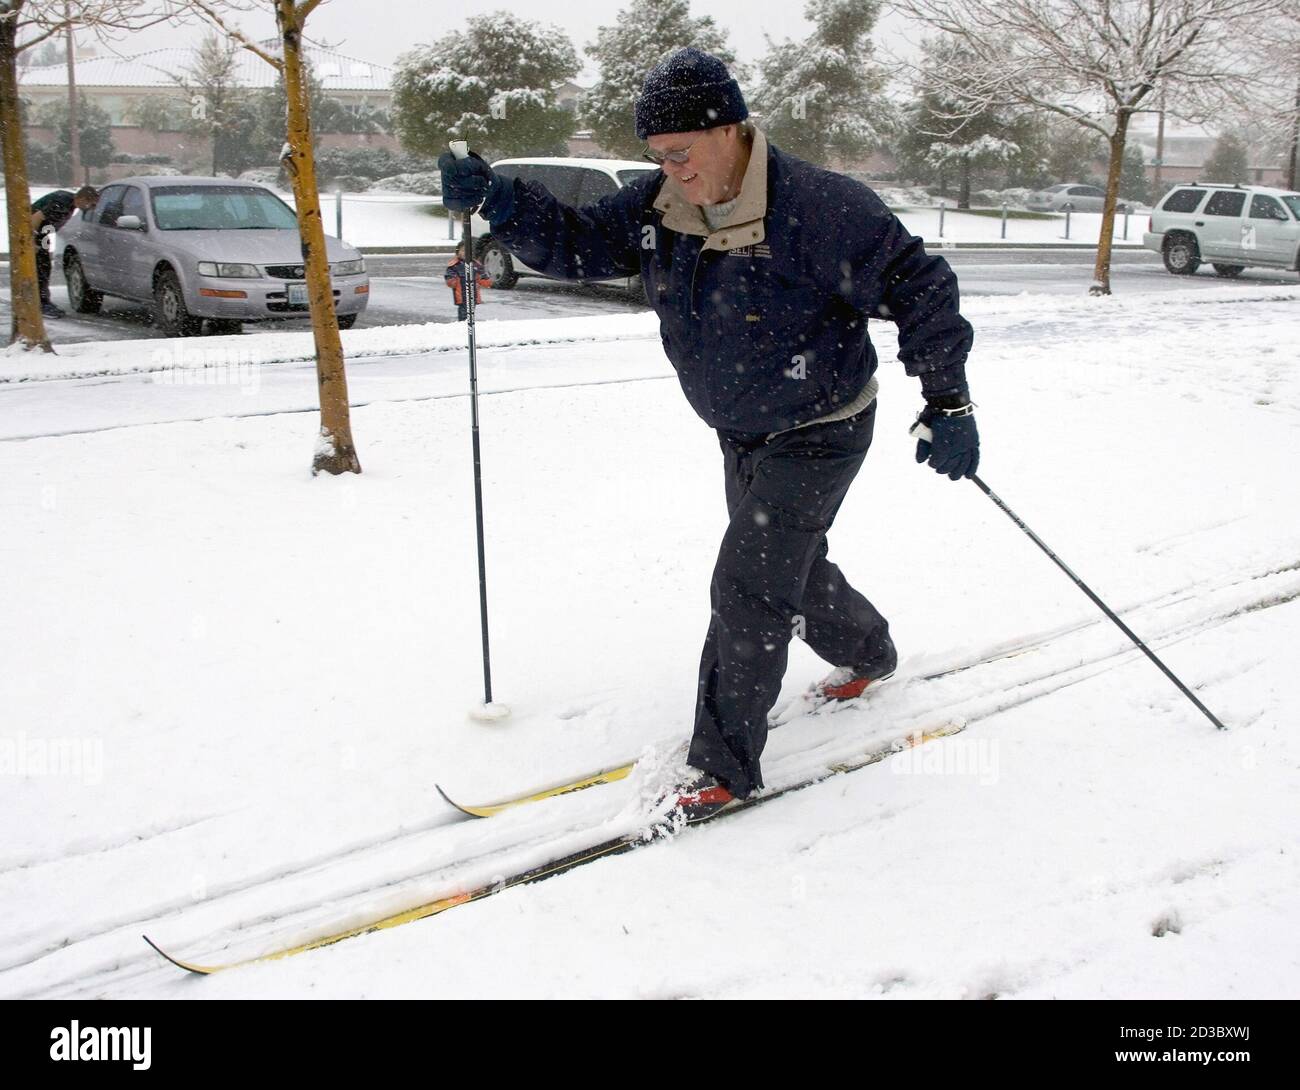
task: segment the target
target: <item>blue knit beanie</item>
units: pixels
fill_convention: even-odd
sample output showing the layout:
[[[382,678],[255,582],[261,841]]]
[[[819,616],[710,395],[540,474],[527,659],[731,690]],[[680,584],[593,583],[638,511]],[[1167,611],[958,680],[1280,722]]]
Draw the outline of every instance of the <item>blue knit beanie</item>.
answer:
[[[643,140],[652,135],[700,130],[740,122],[749,116],[740,88],[720,59],[693,47],[686,47],[675,52],[650,71],[644,82],[642,93],[635,105],[636,136]]]

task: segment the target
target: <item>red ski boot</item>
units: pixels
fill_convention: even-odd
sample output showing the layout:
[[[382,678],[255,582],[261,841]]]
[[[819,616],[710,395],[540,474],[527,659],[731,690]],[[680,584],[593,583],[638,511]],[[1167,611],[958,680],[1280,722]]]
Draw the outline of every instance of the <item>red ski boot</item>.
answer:
[[[677,799],[674,809],[688,823],[696,823],[715,816],[723,810],[736,804],[739,800],[711,774],[700,770],[690,769],[691,774],[677,786]]]
[[[876,677],[860,673],[849,667],[838,667],[809,690],[806,698],[818,704],[829,701],[844,701],[860,697],[869,686],[878,685],[893,676],[894,670]]]

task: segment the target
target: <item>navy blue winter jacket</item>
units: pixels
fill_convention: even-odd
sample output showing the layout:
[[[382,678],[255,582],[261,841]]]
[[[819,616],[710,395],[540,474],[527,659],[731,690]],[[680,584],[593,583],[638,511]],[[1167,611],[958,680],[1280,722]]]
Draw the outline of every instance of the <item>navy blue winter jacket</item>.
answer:
[[[511,192],[494,193],[483,206],[494,236],[529,267],[559,279],[604,279],[641,274],[649,303],[659,316],[663,345],[692,407],[711,427],[754,436],[783,430],[821,417],[855,400],[878,365],[867,330],[868,318],[889,318],[899,326],[899,358],[929,396],[967,394],[964,365],[974,335],[959,311],[957,279],[945,260],[925,253],[921,239],[910,234],[873,191],[859,182],[781,152],[757,132],[736,210],[716,232],[661,171],[648,171],[615,193],[581,209],[562,205],[540,183],[510,179]]]

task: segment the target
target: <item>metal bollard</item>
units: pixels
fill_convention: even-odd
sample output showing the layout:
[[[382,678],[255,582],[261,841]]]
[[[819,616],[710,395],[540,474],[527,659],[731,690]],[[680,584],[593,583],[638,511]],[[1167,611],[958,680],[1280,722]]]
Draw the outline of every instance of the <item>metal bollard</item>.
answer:
[[[941,201],[939,208],[939,230],[938,235],[942,240],[944,233],[945,203]]]
[[[1069,241],[1070,235],[1071,214],[1073,207],[1072,203],[1068,202],[1063,206],[1066,214],[1065,227],[1065,233],[1064,238]]]
[[[1128,240],[1129,221],[1130,211],[1130,207],[1126,205],[1124,211],[1123,238],[1124,242]]]
[[[342,189],[340,186],[336,191],[336,237],[341,240],[343,235],[343,214]]]
[[[1007,222],[1008,206],[1006,202],[1003,202],[1001,206],[1002,213],[1001,222],[1001,238],[1006,239],[1006,230]]]

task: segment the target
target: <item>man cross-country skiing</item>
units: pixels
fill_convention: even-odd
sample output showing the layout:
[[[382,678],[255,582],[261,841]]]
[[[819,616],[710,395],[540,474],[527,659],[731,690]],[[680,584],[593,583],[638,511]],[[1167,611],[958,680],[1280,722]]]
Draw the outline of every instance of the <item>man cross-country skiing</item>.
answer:
[[[784,153],[751,124],[741,91],[720,60],[691,47],[673,53],[650,72],[636,105],[636,131],[661,169],[580,210],[560,204],[541,184],[498,176],[480,157],[442,158],[444,204],[455,213],[479,206],[495,237],[530,267],[557,278],[607,279],[639,273],[661,324],[662,343],[691,405],[720,438],[730,519],[711,580],[712,618],[701,658],[695,724],[677,806],[690,818],[706,817],[762,787],[760,760],[794,633],[837,668],[817,689],[828,699],[850,699],[895,670],[897,657],[885,619],[827,558],[826,533],[870,446],[875,418],[877,357],[866,332],[868,319],[889,318],[899,327],[899,356],[909,374],[920,378],[933,440],[918,443],[917,458],[954,480],[975,474],[980,449],[964,369],[973,331],[959,313],[957,280],[944,259],[930,256],[867,186]]]

